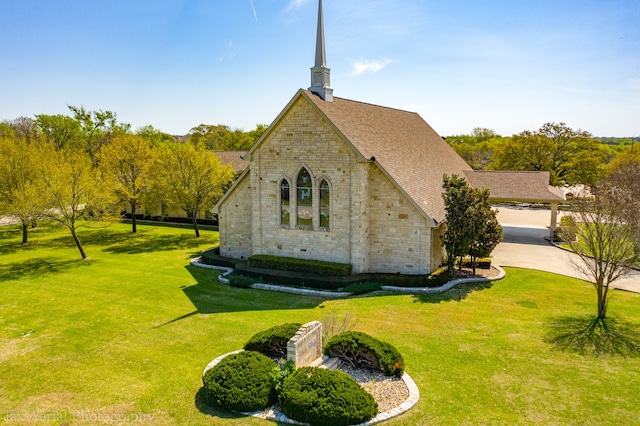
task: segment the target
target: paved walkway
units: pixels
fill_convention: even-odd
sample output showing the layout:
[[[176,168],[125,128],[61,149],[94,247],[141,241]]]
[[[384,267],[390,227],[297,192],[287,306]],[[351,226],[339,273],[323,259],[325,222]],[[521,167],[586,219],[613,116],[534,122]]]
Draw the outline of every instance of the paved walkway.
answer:
[[[493,261],[500,266],[509,266],[526,268],[556,273],[577,278],[584,279],[570,264],[570,260],[575,257],[573,254],[553,246],[543,238],[549,234],[548,227],[550,220],[550,211],[524,208],[508,207],[499,207],[498,219],[504,230],[504,240],[496,248],[493,253]],[[630,275],[614,283],[617,289],[631,291],[640,293],[640,271],[633,271]]]

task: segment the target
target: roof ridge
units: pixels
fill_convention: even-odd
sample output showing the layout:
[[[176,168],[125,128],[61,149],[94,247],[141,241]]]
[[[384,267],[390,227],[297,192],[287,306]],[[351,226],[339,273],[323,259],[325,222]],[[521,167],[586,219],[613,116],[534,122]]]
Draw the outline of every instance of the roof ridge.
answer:
[[[339,99],[340,101],[344,101],[359,104],[366,105],[379,108],[390,110],[394,110],[400,112],[418,115],[419,117],[419,113],[412,111],[405,110],[398,108],[391,107],[375,104],[368,102],[366,102],[350,99],[334,96],[334,99]],[[313,92],[306,89],[301,89],[307,92],[311,95],[318,96]]]

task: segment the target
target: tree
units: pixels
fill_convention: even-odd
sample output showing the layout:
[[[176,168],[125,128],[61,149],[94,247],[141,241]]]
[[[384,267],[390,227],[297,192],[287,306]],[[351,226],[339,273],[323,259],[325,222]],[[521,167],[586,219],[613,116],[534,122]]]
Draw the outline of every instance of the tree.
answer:
[[[95,166],[97,163],[97,155],[102,145],[107,143],[114,130],[118,129],[116,114],[110,111],[88,111],[82,106],[78,107],[74,106],[67,106],[74,113],[74,119],[79,123],[86,152],[90,157]],[[126,125],[122,130],[127,130]]]
[[[474,236],[469,246],[468,253],[470,255],[474,275],[476,272],[476,266],[478,258],[488,257],[503,238],[503,230],[497,219],[497,211],[492,209],[489,199],[489,189],[475,189],[473,192],[474,203],[469,211],[468,226],[472,227],[472,232]]]
[[[100,219],[111,220],[115,219],[111,209],[114,203],[112,193],[107,186],[96,168],[92,166],[91,160],[85,153],[69,149],[55,150],[51,146],[42,157],[42,178],[47,209],[44,214],[68,228],[83,259],[88,257],[77,234],[78,229],[87,226],[89,220],[96,220]]]
[[[182,209],[192,221],[196,236],[200,236],[197,221],[197,215],[206,209],[213,207],[217,201],[223,194],[223,187],[233,179],[234,173],[231,165],[222,166],[219,158],[212,152],[201,147],[197,148],[191,144],[177,144],[160,150],[153,174],[156,180],[155,190],[163,197],[169,205]]]
[[[142,197],[148,186],[149,170],[153,158],[151,149],[147,141],[140,136],[128,134],[121,134],[114,137],[112,141],[101,149],[100,156],[100,167],[105,177],[113,183],[115,193],[123,202],[127,203],[132,215],[132,233],[137,233],[136,212]]]
[[[571,257],[571,263],[574,268],[590,280],[596,289],[597,297],[597,319],[604,320],[607,312],[608,298],[612,283],[628,273],[638,260],[638,254],[636,248],[640,237],[632,225],[628,224],[620,210],[620,203],[627,199],[628,194],[621,194],[625,188],[617,188],[605,183],[601,187],[593,189],[593,197],[581,197],[573,200],[571,214],[572,220],[564,220],[560,229],[560,237],[565,239],[577,257]]]
[[[232,129],[225,125],[212,125],[202,124],[189,130],[189,141],[197,147],[202,147],[209,150],[215,151],[238,150],[247,150],[251,148],[255,142],[267,128],[262,125],[258,125],[255,131],[246,133],[238,129]]]
[[[22,244],[28,243],[28,227],[43,210],[41,184],[39,180],[38,162],[39,148],[35,143],[28,143],[24,137],[0,138],[0,213],[16,216],[22,223]]]
[[[35,121],[31,118],[22,116],[12,120],[4,122],[13,130],[16,137],[25,139],[27,143],[29,143],[38,137],[38,130]]]
[[[621,153],[609,164],[606,176],[603,181],[603,186],[617,195],[619,199],[619,214],[623,217],[625,222],[632,227],[635,233],[640,234],[640,151],[631,144],[631,147]],[[635,247],[635,253],[640,255],[640,246],[637,239]]]
[[[455,276],[455,261],[469,254],[472,258],[473,272],[475,273],[476,258],[488,256],[502,239],[502,229],[497,220],[496,213],[491,207],[489,200],[489,191],[485,189],[477,189],[470,187],[464,178],[454,174],[450,176],[444,174],[443,181],[444,191],[442,195],[444,200],[446,212],[446,229],[441,240],[447,253],[446,261],[451,277]]]
[[[550,171],[550,184],[556,186],[564,184],[570,185],[577,184],[594,185],[604,172],[603,166],[606,159],[605,151],[589,132],[571,129],[564,123],[546,123],[536,132],[526,131],[514,136],[497,147],[492,168],[498,170]]]
[[[81,135],[81,129],[80,122],[71,117],[63,115],[42,115],[36,115],[36,123],[48,142],[53,144],[57,150],[72,146],[78,148],[82,146]]]
[[[177,142],[176,137],[156,129],[151,125],[149,125],[138,128],[134,133],[144,138],[152,148]]]

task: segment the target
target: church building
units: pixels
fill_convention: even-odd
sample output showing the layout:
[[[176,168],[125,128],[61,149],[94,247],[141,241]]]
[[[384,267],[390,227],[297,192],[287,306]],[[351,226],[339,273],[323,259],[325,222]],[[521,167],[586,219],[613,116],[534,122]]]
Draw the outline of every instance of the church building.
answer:
[[[329,261],[352,264],[353,273],[397,273],[413,275],[429,274],[443,263],[445,254],[440,238],[444,231],[445,210],[442,195],[443,174],[455,174],[469,178],[474,173],[469,165],[416,113],[335,97],[330,86],[330,70],[326,65],[322,0],[319,4],[315,65],[311,70],[311,87],[296,93],[261,138],[242,158],[250,164],[212,211],[219,216],[220,256],[244,260],[255,254],[262,254]],[[557,203],[557,195],[548,192],[548,180],[542,191]]]

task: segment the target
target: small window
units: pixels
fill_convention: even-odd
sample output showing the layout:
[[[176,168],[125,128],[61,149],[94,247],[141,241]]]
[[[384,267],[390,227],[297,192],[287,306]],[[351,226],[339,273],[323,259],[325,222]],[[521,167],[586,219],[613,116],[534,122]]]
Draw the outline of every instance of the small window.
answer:
[[[320,218],[320,227],[329,229],[330,225],[330,190],[328,182],[326,180],[322,180],[320,184],[320,204],[319,208]]]
[[[309,173],[306,169],[302,169],[299,174],[296,182],[297,192],[297,225],[304,227],[313,227],[312,179]]]
[[[288,226],[290,225],[290,188],[289,184],[287,180],[282,180],[280,187],[280,224]]]

